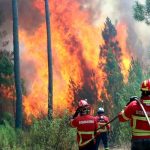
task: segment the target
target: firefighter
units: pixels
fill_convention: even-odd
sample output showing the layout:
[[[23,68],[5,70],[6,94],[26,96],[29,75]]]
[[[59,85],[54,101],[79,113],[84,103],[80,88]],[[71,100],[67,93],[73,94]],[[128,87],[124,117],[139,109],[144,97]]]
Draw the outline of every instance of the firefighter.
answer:
[[[109,118],[105,115],[104,114],[104,108],[100,107],[101,108],[98,108],[96,119],[98,123],[98,125],[99,127],[97,127],[101,129],[98,129],[98,131],[100,134],[101,135],[97,135],[96,140],[96,150],[98,150],[99,145],[101,140],[102,140],[103,144],[105,150],[109,150],[108,143],[108,136],[110,129],[110,124],[109,124],[105,126],[105,124],[109,122]],[[103,128],[100,128],[101,127],[104,126]]]
[[[77,128],[77,140],[79,148],[79,150],[96,150],[95,147],[95,137],[96,131],[98,127],[97,121],[96,121],[95,117],[90,115],[90,106],[87,102],[86,100],[80,100],[78,105],[79,105],[77,110],[76,111],[74,116],[73,114],[73,118],[70,121],[72,127]]]
[[[136,102],[137,97],[134,97],[136,96],[130,98],[131,102],[120,112],[118,116],[120,122],[124,122],[129,120],[130,121],[130,125],[132,129],[132,135],[131,146],[131,150],[150,150],[150,125],[148,124],[148,120],[144,112],[150,117],[150,79],[146,80],[141,84],[141,98],[139,99],[140,103],[137,101]],[[144,105],[143,106],[145,111],[143,111],[142,107],[140,107],[140,104]]]

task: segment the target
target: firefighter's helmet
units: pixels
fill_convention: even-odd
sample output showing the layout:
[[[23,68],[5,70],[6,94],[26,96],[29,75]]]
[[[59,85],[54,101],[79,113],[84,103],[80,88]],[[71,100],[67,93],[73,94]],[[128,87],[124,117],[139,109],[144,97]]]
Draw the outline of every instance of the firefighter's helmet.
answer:
[[[103,114],[104,113],[104,109],[105,108],[101,107],[99,108],[98,109],[97,114]]]
[[[87,100],[80,100],[78,104],[78,107],[85,107],[90,105],[88,103]]]
[[[81,115],[84,114],[88,114],[90,111],[90,106],[87,101],[86,99],[84,100],[80,100],[78,104],[78,108],[80,109],[80,113]]]
[[[143,81],[141,85],[141,91],[150,91],[150,79]]]

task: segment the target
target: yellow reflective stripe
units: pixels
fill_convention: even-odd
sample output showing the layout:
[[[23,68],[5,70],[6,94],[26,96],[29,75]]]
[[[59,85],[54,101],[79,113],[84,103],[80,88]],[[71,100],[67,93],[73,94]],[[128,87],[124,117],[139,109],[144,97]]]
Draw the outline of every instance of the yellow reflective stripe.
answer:
[[[132,115],[133,121],[133,128],[132,126],[133,130],[136,128],[136,121],[139,120],[146,121],[146,117],[138,116]]]
[[[83,146],[87,144],[93,140],[95,138],[91,139],[83,143],[84,144],[79,143],[79,146]]]
[[[148,91],[148,88],[140,88],[144,91]]]
[[[133,132],[133,135],[136,136],[150,136],[150,133],[145,133],[135,132],[137,133]]]
[[[141,132],[146,133],[150,133],[150,131],[148,130],[135,129],[134,130],[133,132]]]
[[[146,117],[142,116],[136,116],[132,115],[133,119],[138,120],[147,121]],[[150,117],[149,118],[150,120]]]
[[[138,116],[136,116],[132,115],[133,121],[132,134],[135,136],[150,136],[150,131],[146,130],[136,129],[136,121],[138,120],[147,121],[146,117]]]
[[[106,132],[108,130],[106,129],[101,129],[97,130],[97,132]]]
[[[98,129],[97,132],[106,132],[107,130],[106,125],[105,127]]]
[[[132,116],[133,120],[133,128],[132,126],[133,130],[136,128],[136,118],[135,120],[134,116]]]
[[[150,100],[143,100],[143,103],[148,104],[150,104]]]
[[[82,131],[78,131],[78,133],[80,137],[79,146],[83,146],[87,144],[94,139],[94,131],[87,131],[89,132]],[[85,135],[91,134],[92,136],[92,138],[87,141],[83,143],[82,142],[82,134],[87,134]]]
[[[79,134],[94,134],[94,131],[86,131],[88,132],[84,131],[78,131]]]
[[[97,130],[97,132],[106,132],[107,130],[106,126],[103,125],[107,124],[105,123],[98,123],[98,128],[100,128],[100,129]],[[103,126],[105,127],[101,128],[100,127],[102,127]]]
[[[129,120],[131,118],[128,118],[125,114],[123,109],[122,111],[122,116],[125,120]]]

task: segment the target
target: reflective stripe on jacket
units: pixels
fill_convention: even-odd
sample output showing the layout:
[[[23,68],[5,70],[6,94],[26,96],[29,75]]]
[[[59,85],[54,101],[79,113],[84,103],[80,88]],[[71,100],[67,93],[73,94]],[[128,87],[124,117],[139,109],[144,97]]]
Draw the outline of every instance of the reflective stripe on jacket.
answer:
[[[71,120],[71,123],[72,127],[78,128],[77,129],[77,138],[78,144],[79,146],[83,146],[87,144],[91,141],[94,140],[95,134],[98,127],[98,124],[95,118],[96,117],[94,117],[90,115],[85,115],[81,116],[77,116],[75,119]]]
[[[132,129],[132,138],[135,139],[150,139],[150,127],[146,118],[143,111],[140,106],[136,101],[131,102],[128,106],[126,106],[124,110],[119,113],[118,117],[120,122],[124,122],[129,120],[130,121],[130,125]],[[150,102],[149,97],[143,97],[145,98],[141,99],[141,103],[142,103],[144,108],[145,108],[147,115],[150,116],[150,104],[149,106]]]
[[[133,120],[132,132],[133,136],[150,136],[150,130],[146,129],[141,129],[137,127],[138,120],[141,124],[142,126],[142,122],[146,122],[144,123],[147,124],[147,120],[146,117],[142,116],[136,116],[134,115],[132,116]]]
[[[98,134],[100,132],[106,132],[110,130],[110,124],[108,124],[105,126],[104,125],[109,122],[109,118],[107,116],[103,115],[99,115],[95,117],[98,123],[98,127],[99,125],[98,129],[99,127],[100,129],[97,130]],[[100,128],[100,127],[104,126],[103,128]]]
[[[98,123],[99,127],[97,127],[101,129],[96,130],[98,131],[96,132],[107,132],[107,127],[103,125],[107,124],[105,123]],[[100,127],[104,126],[103,128],[100,128]]]
[[[86,132],[84,131],[78,131],[78,134],[80,138],[80,140],[78,144],[80,145],[78,146],[83,146],[87,144],[93,140],[94,140],[95,134],[95,132],[91,131]],[[92,138],[86,141],[83,141],[83,137],[82,136],[85,135],[93,135],[90,137]]]

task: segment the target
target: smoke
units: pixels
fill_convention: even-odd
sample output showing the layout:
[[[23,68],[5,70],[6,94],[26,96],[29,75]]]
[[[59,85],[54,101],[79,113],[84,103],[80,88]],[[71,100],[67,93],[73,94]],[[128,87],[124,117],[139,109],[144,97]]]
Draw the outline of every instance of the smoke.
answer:
[[[21,28],[26,30],[32,32],[37,29],[44,20],[44,19],[41,14],[39,10],[35,7],[33,7],[34,5],[35,0],[18,0],[18,12],[19,20],[19,24]],[[7,29],[10,28],[12,28],[12,5],[11,0],[0,0],[0,14],[1,14],[0,18],[1,25],[4,25],[1,28],[3,27],[6,22],[7,22]]]
[[[106,17],[109,17],[115,24],[117,20],[118,21],[123,21],[127,23],[129,29],[129,33],[133,33],[134,35],[135,36],[131,35],[131,39],[133,40],[133,44],[135,45],[135,39],[139,40],[144,44],[142,45],[146,48],[150,46],[148,38],[149,38],[150,33],[149,27],[143,23],[136,22],[133,17],[133,6],[135,2],[134,1],[126,0],[100,0],[77,0],[82,4],[82,8],[91,12],[91,19],[94,25],[99,26],[105,22]],[[19,21],[19,24],[22,29],[24,29],[29,32],[33,32],[43,23],[44,19],[44,17],[36,7],[32,7],[35,2],[35,0],[18,0]],[[0,0],[0,25],[3,24],[7,29],[12,30],[12,16],[11,1],[9,0]],[[144,1],[140,0],[139,2],[143,2]],[[7,25],[6,27],[6,23],[7,21]],[[137,46],[134,48],[138,48]]]
[[[126,24],[128,28],[128,37],[127,44],[129,49],[133,56],[134,58],[134,56],[140,60],[141,61],[142,61],[142,57],[141,57],[142,55],[144,60],[145,55],[147,55],[148,50],[147,50],[150,46],[149,40],[150,38],[150,33],[149,26],[148,26],[143,22],[137,22],[133,17],[133,7],[135,3],[135,1],[125,0],[101,0],[102,1],[96,0],[81,0],[84,7],[82,8],[89,10],[92,14],[92,19],[93,23],[95,26],[99,26],[105,22],[107,16],[108,17],[111,19],[111,20],[113,24],[115,24],[120,21]],[[138,0],[143,4],[144,4],[143,1],[144,0]]]

